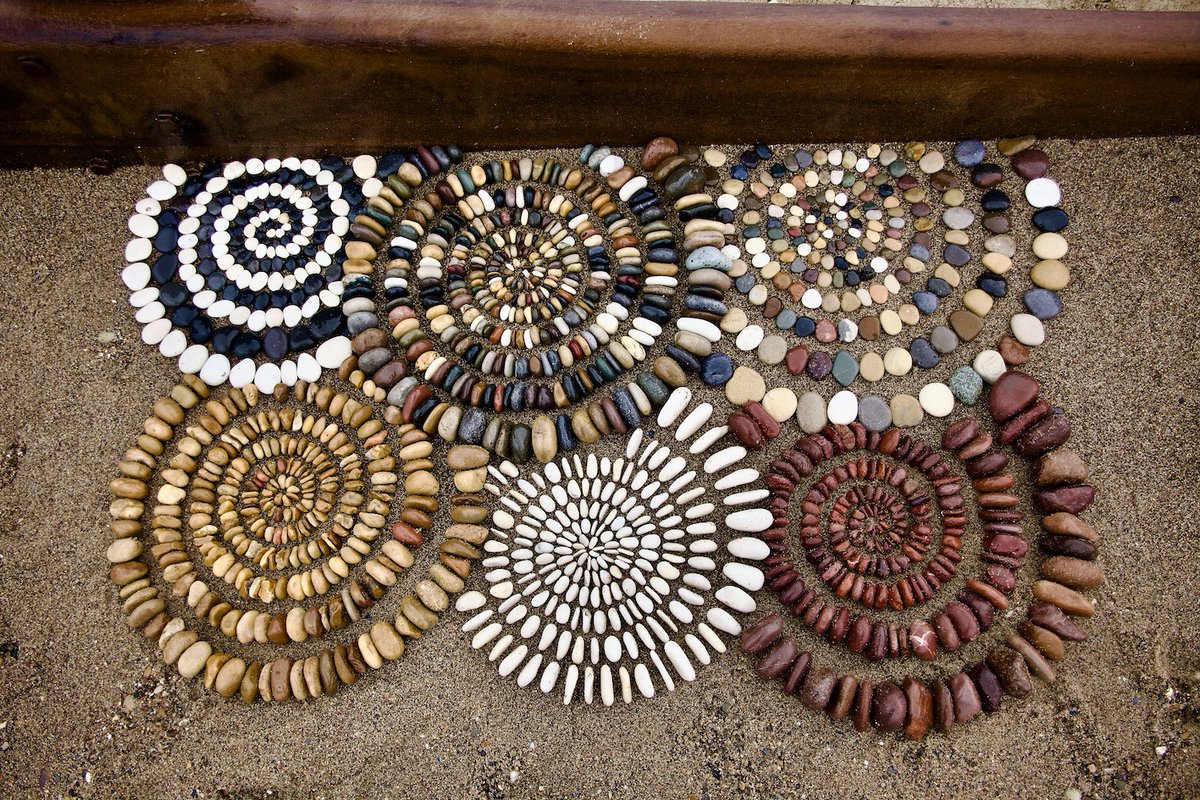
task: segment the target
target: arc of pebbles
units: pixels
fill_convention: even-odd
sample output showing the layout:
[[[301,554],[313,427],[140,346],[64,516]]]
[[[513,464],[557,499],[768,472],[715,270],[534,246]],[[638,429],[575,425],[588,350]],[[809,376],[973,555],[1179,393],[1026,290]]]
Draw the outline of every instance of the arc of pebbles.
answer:
[[[658,434],[636,428],[619,459],[576,454],[546,464],[540,472],[523,473],[509,460],[490,467],[487,488],[500,502],[492,513],[491,536],[484,546],[489,592],[469,591],[458,599],[456,609],[475,613],[462,627],[475,649],[486,649],[502,676],[514,675],[521,688],[535,683],[544,694],[559,693],[564,703],[599,700],[606,706],[675,689],[678,680],[690,682],[713,655],[727,650],[722,636],[738,636],[743,629],[736,615],[752,613],[758,607],[751,593],[761,588],[765,577],[757,565],[770,551],[756,535],[770,527],[772,516],[762,504],[767,494],[754,487],[761,473],[741,463],[748,450],[730,438],[708,402],[692,405],[692,390],[681,386],[672,393],[657,416]],[[686,454],[705,457],[700,470],[689,469]],[[717,538],[725,531],[736,535],[722,547]],[[719,564],[722,548],[731,559]]]

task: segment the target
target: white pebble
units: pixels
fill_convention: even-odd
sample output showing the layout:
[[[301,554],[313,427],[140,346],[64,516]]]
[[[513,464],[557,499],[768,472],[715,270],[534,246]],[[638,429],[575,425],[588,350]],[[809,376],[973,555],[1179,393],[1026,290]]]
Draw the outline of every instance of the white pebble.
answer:
[[[327,369],[337,369],[345,359],[351,355],[351,343],[348,337],[340,336],[329,339],[322,343],[316,351],[315,358],[320,366]]]
[[[194,344],[186,349],[180,356],[178,362],[178,367],[181,372],[185,374],[194,374],[198,373],[205,363],[210,353],[205,346],[201,344]]]
[[[848,425],[856,419],[858,411],[858,396],[850,390],[841,390],[830,399],[827,409],[827,415],[830,422],[835,424]]]
[[[1041,177],[1030,181],[1025,188],[1025,195],[1028,202],[1035,208],[1041,208],[1058,205],[1061,200],[1061,190],[1056,181],[1047,177]]]
[[[766,559],[770,553],[770,549],[766,542],[754,537],[740,537],[729,541],[727,548],[733,557],[758,561]]]
[[[935,382],[926,385],[919,390],[918,397],[919,402],[925,412],[934,417],[941,418],[947,416],[954,410],[954,397],[952,392],[946,384],[939,382]]]
[[[199,371],[199,377],[206,385],[215,386],[225,383],[229,376],[231,367],[229,360],[225,355],[218,353],[212,353]]]
[[[972,365],[975,371],[988,383],[994,383],[1008,369],[1000,353],[992,348],[980,352],[975,358]]]
[[[377,169],[377,162],[374,156],[366,154],[354,158],[352,162],[352,169],[356,177],[363,181],[375,177]]]
[[[773,515],[768,509],[759,508],[757,509],[744,509],[727,515],[725,521],[728,528],[743,533],[758,533],[768,529],[773,521]]]
[[[1010,323],[1014,338],[1023,344],[1029,346],[1039,346],[1045,342],[1045,328],[1043,322],[1031,314],[1021,313],[1013,316]]]

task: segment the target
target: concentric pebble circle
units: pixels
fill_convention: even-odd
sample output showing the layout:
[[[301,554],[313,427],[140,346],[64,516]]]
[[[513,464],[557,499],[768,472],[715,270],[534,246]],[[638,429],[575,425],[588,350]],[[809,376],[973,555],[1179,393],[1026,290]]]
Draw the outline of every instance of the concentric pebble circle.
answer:
[[[675,221],[719,226],[713,202],[672,209],[670,191],[656,192],[648,178],[608,148],[587,146],[574,159],[538,158],[487,160],[450,147],[418,148],[396,169],[372,204],[393,221],[385,236],[367,230],[347,245],[348,267],[359,274],[348,282],[343,304],[357,370],[387,392],[387,400],[404,418],[450,441],[473,443],[520,464],[534,459],[543,463],[611,432],[625,434],[661,406],[673,388],[689,384],[722,385],[733,373],[729,358],[712,347],[719,340],[728,262],[702,265],[688,258],[695,241],[678,242]]]
[[[1094,500],[1086,464],[1066,446],[1071,424],[1041,396],[1037,381],[1012,369],[999,377],[987,396],[991,422],[967,415],[944,427],[939,441],[929,442],[894,428],[874,433],[858,422],[807,435],[777,453],[763,484],[770,492],[771,527],[760,534],[772,551],[763,563],[764,579],[784,608],[758,620],[741,634],[740,648],[756,658],[759,677],[777,681],[804,705],[837,720],[850,718],[860,731],[869,727],[921,739],[934,727],[944,732],[981,714],[999,711],[1005,698],[1022,699],[1034,690],[1033,678],[1052,683],[1067,642],[1087,639],[1087,631],[1074,620],[1090,618],[1096,609],[1084,592],[1102,584],[1097,532],[1080,515]],[[903,672],[882,663],[874,669],[838,669],[821,662],[821,652],[832,645],[873,662],[893,661]],[[1036,548],[1041,556],[1027,596],[1026,556]],[[1041,512],[1040,533],[1032,536],[1025,517],[1030,506]],[[801,630],[794,636],[788,618],[795,618]]]
[[[387,427],[355,390],[302,382],[263,395],[255,387],[211,389],[195,375],[188,375],[157,403],[134,447],[127,451],[110,486],[113,540],[106,552],[129,626],[158,644],[163,659],[187,678],[203,676],[204,685],[227,697],[238,693],[244,701],[303,699],[331,694],[403,654],[405,642],[433,625],[463,584],[487,534],[481,487],[488,456],[480,447],[458,446],[441,455],[423,432],[409,426]],[[406,575],[443,504],[434,465],[443,460],[455,469],[450,525],[438,545],[438,556],[423,575]]]
[[[484,546],[488,592],[467,592],[456,602],[459,610],[476,612],[462,629],[472,634],[471,646],[486,651],[503,676],[514,676],[520,687],[535,685],[544,693],[560,696],[564,703],[600,701],[605,706],[655,694],[696,678],[698,669],[727,648],[722,637],[742,632],[737,617],[757,608],[752,594],[763,586],[763,574],[757,563],[768,555],[769,547],[753,535],[771,526],[771,514],[761,505],[767,494],[754,487],[760,472],[740,464],[747,450],[726,437],[727,426],[710,424],[714,409],[709,403],[691,404],[691,391],[677,388],[659,414],[657,434],[641,427],[634,431],[621,455],[577,454],[560,458],[531,473],[507,461],[491,468],[488,489],[499,499],[491,518],[491,538]],[[700,470],[689,468],[689,455],[703,461]]]
[[[365,225],[378,224],[363,216],[363,188],[352,167],[339,159],[253,159],[208,165],[192,172],[170,163],[148,187],[127,224],[134,237],[126,246],[123,275],[144,341],[176,361],[181,372],[198,375],[207,384],[257,385],[261,391],[319,377],[322,368],[336,368],[349,351],[342,314],[344,239]]]

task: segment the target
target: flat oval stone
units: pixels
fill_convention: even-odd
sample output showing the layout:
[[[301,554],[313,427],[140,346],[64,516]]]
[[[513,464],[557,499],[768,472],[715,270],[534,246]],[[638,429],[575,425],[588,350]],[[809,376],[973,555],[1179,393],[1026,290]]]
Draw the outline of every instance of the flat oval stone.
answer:
[[[1058,206],[1062,198],[1061,190],[1057,182],[1050,178],[1040,177],[1029,182],[1025,188],[1025,196],[1030,205],[1037,209],[1052,206]]]
[[[824,428],[828,420],[826,411],[827,405],[823,397],[815,391],[810,391],[800,396],[797,403],[796,418],[800,428],[807,433],[816,433]]]

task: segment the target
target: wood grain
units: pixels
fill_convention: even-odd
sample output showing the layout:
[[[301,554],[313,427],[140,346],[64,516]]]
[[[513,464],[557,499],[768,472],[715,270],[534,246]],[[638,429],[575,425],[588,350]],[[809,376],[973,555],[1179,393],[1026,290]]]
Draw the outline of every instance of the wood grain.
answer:
[[[94,156],[119,161],[383,150],[417,143],[454,141],[473,148],[572,145],[594,140],[629,146],[665,132],[696,142],[770,140],[948,139],[1033,132],[1042,136],[1086,137],[1200,132],[1200,14],[884,8],[717,3],[513,0],[402,1],[388,0],[217,0],[202,3],[64,2],[9,3],[0,12],[0,163],[82,164]]]

